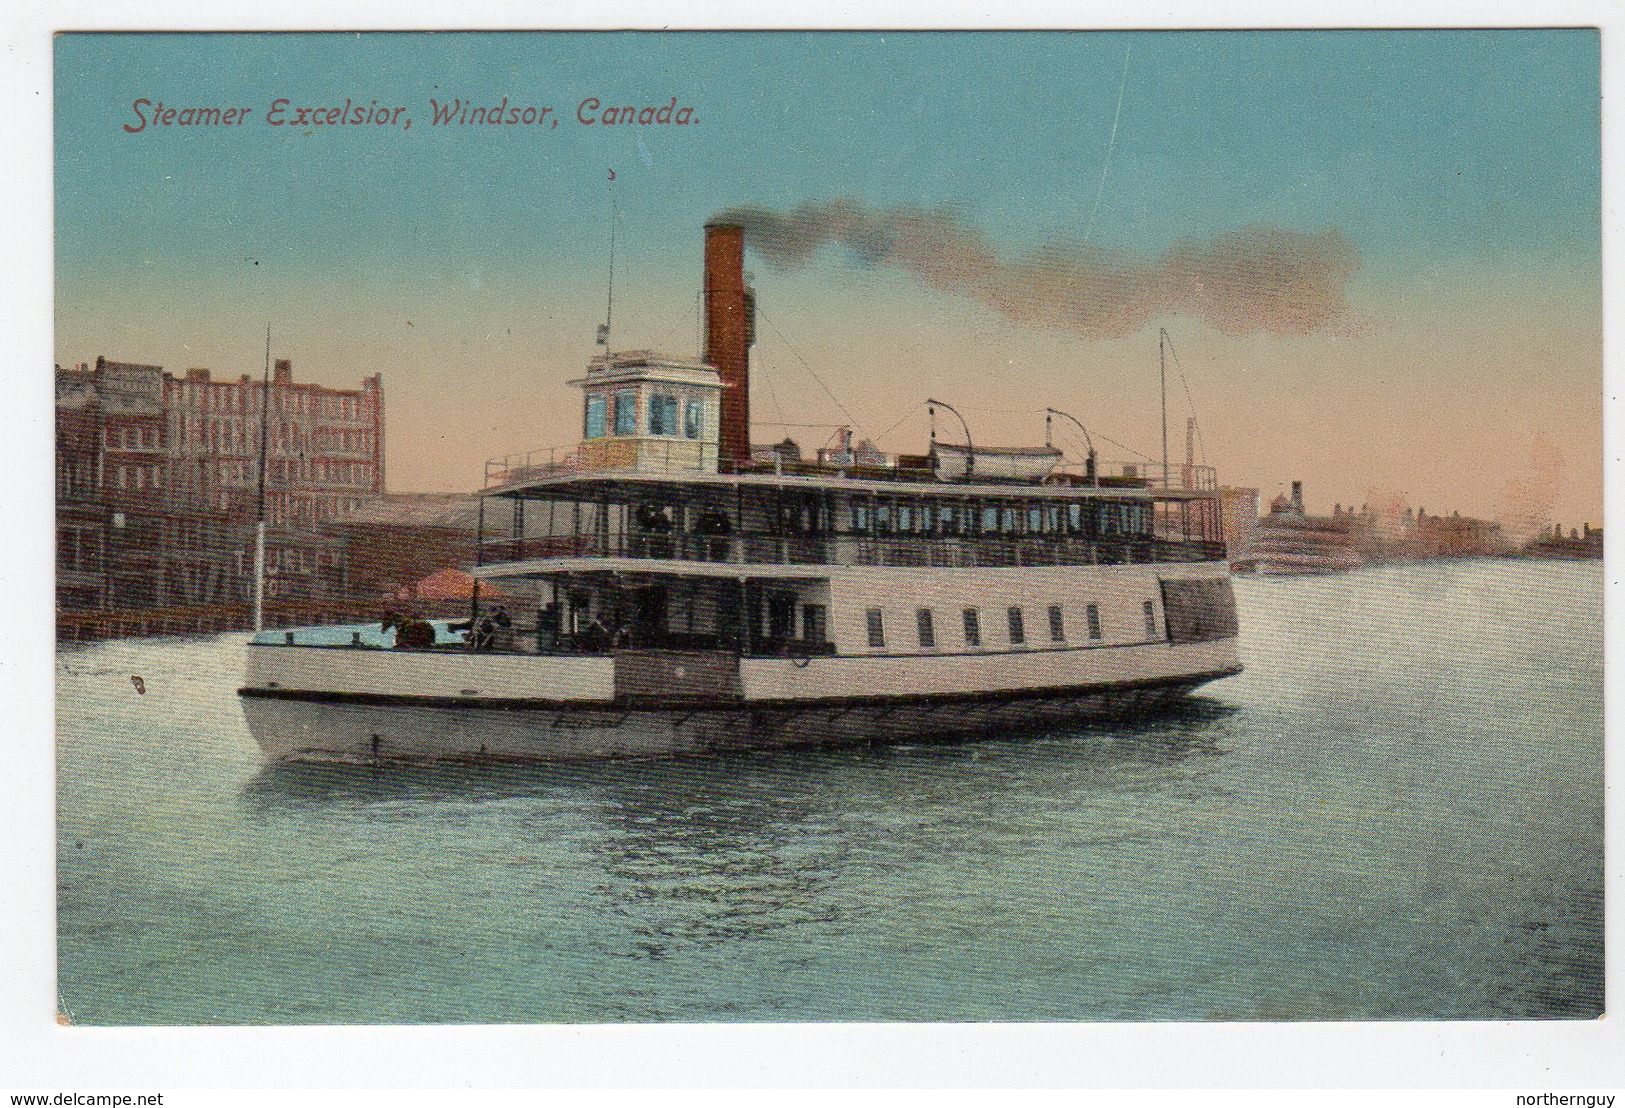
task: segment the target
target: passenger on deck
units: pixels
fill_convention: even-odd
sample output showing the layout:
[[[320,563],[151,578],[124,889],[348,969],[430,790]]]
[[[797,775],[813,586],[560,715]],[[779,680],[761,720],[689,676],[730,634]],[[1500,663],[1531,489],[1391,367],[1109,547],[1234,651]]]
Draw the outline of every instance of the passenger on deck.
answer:
[[[492,634],[491,649],[498,651],[513,651],[516,647],[516,637],[512,618],[500,604],[491,617],[493,627]]]
[[[550,602],[538,610],[536,626],[536,648],[539,653],[544,653],[558,648],[560,639],[561,621],[559,606],[556,602]]]
[[[580,638],[584,651],[588,653],[603,653],[609,649],[611,638],[610,629],[604,621],[601,616],[595,616],[590,621],[585,631],[581,633]]]
[[[474,622],[472,628],[469,632],[467,638],[469,649],[476,651],[489,651],[493,648],[495,629],[495,623],[490,615],[484,615]]]
[[[434,627],[416,612],[397,625],[395,648],[399,649],[424,649],[432,647],[435,643],[436,635]]]

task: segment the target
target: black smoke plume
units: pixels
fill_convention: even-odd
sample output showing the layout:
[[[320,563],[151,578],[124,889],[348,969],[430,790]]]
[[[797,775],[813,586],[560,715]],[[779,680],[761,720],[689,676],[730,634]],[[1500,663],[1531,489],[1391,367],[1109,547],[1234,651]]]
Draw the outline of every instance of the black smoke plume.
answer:
[[[983,233],[944,210],[904,207],[873,211],[849,200],[805,203],[786,213],[749,205],[725,211],[716,219],[744,226],[746,246],[774,269],[789,270],[804,264],[825,245],[842,246],[866,265],[898,267],[931,288],[970,297],[1018,324],[1066,331],[1090,340],[1117,338],[1139,331],[1154,314],[1181,313],[1194,316],[1227,334],[1301,335],[1346,329],[1352,324],[1346,289],[1361,263],[1356,244],[1335,228],[1309,233],[1267,225],[1251,225],[1203,240],[1183,239],[1158,258],[1105,249],[1079,241],[1060,240],[1043,245],[1018,261],[1002,259]]]

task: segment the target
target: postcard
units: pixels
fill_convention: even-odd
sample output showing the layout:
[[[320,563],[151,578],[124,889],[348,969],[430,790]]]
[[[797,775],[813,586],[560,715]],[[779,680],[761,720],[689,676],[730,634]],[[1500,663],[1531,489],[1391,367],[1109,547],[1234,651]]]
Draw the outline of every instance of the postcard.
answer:
[[[71,1027],[464,1024],[1042,1023],[1599,1020],[1604,1007],[1601,41],[1597,29],[1358,31],[62,33],[54,44],[57,903],[58,1018]]]

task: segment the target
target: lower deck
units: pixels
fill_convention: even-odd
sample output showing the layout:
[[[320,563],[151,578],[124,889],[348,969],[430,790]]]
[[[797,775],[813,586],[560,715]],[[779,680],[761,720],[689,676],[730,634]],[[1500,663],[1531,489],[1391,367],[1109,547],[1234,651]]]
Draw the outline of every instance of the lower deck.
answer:
[[[1069,688],[1034,688],[1017,694],[923,695],[750,703],[564,703],[541,700],[447,700],[370,694],[357,697],[249,695],[260,690],[244,689],[244,709],[250,729],[267,756],[280,760],[343,761],[537,761],[711,753],[770,747],[883,742],[981,735],[1106,719],[1136,717],[1164,709],[1204,683],[1236,671],[1238,666],[1219,671]]]
[[[818,577],[675,577],[652,573],[561,574],[501,582],[537,588],[528,601],[511,599],[503,632],[471,635],[471,644],[404,649],[383,645],[377,635],[286,632],[251,643],[242,697],[257,739],[275,757],[319,749],[357,756],[489,756],[542,757],[665,752],[747,745],[896,738],[1129,712],[1240,670],[1233,595],[1222,567],[1183,565],[964,571],[830,569]]]
[[[729,704],[841,704],[867,700],[1007,696],[1202,674],[1219,675],[1239,669],[1234,637],[1194,643],[1144,643],[1120,646],[935,655],[745,657],[730,652],[629,649],[593,656],[494,654],[463,651],[392,651],[323,646],[250,645],[243,691],[248,696],[394,705],[415,703],[438,707],[556,708],[673,706],[686,709]]]
[[[1236,635],[1235,610],[1225,563],[1100,566],[1042,566],[943,570],[925,567],[709,567],[700,573],[686,567],[613,562],[590,569],[570,565],[487,577],[484,585],[507,601],[500,618],[510,629],[486,640],[488,645],[541,654],[597,655],[628,648],[734,652],[746,656],[942,656],[1193,641]]]

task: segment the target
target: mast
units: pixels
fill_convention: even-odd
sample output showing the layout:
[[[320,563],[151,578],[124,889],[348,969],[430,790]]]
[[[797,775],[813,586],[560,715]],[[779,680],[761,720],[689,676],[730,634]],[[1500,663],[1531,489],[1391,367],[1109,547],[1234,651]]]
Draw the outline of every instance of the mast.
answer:
[[[1166,330],[1159,327],[1159,369],[1161,408],[1162,483],[1165,488],[1169,485],[1169,465],[1165,353]]]
[[[485,510],[486,498],[482,490],[477,507],[477,533],[475,553],[475,568],[483,565]],[[471,644],[474,640],[474,625],[479,619],[480,580],[479,576],[473,576],[470,593],[470,626],[468,640]],[[522,501],[516,500],[516,504],[522,504]]]
[[[268,323],[261,394],[261,421],[258,466],[257,520],[255,546],[254,613],[254,631],[258,633],[263,630],[263,617],[265,582],[266,506],[271,330]]]
[[[607,300],[604,344],[607,352],[610,347],[610,338],[612,329],[614,261],[617,217],[618,213],[613,193],[614,172],[611,168],[609,175],[609,188],[611,203],[610,237],[609,246]]]

